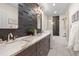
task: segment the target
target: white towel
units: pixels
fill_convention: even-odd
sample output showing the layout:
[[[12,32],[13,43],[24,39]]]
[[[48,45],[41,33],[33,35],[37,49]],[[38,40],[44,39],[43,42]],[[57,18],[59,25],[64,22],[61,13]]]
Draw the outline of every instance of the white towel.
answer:
[[[68,47],[69,49],[73,49],[73,51],[75,51],[79,50],[79,35],[78,37],[79,33],[79,21],[75,21],[77,22],[72,23],[72,26],[69,34],[69,38]]]
[[[73,51],[79,51],[79,22],[76,30],[75,38],[74,39],[75,41],[74,42]]]

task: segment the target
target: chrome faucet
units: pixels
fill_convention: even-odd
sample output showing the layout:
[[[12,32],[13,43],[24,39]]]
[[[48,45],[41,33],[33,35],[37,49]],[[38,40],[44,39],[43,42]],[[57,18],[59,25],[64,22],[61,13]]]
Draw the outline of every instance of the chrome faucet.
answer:
[[[8,41],[11,40],[11,39],[13,36],[12,32],[11,34],[10,32],[8,35]]]

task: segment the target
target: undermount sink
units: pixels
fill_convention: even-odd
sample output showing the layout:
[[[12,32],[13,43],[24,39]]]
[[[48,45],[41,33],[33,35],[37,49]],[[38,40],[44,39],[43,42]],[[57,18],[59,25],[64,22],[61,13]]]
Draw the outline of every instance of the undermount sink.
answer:
[[[16,45],[16,44],[21,46],[22,45],[28,43],[25,41],[16,41],[11,43],[10,41],[10,44],[15,45]],[[7,45],[9,45],[8,43]]]
[[[13,49],[18,48],[16,49],[20,49],[24,46],[28,44],[28,42],[24,41],[20,40],[22,41],[16,41],[11,43],[11,41],[8,45],[7,43],[5,47],[7,47],[5,48],[13,46]]]
[[[35,36],[28,36],[30,37],[26,37],[21,40],[25,41],[30,42],[35,39]]]
[[[24,41],[30,42],[36,38],[37,38],[42,35],[40,32],[39,34],[32,36],[27,36],[21,39]]]
[[[6,42],[6,44],[10,44],[16,42],[16,40],[8,40],[10,41]]]

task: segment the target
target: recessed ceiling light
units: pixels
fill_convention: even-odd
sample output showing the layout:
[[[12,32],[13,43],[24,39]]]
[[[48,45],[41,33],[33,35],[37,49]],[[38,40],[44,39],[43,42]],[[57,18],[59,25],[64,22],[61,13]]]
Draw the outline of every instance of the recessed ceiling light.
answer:
[[[53,3],[53,7],[54,6],[57,4]]]
[[[54,14],[58,13],[56,12],[58,11],[54,11]]]

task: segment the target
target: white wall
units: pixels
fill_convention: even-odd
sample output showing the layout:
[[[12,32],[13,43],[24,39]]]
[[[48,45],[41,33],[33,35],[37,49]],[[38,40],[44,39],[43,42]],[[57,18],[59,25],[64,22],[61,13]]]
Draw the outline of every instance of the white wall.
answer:
[[[47,26],[47,31],[48,29],[51,33],[50,44],[50,48],[53,48],[53,20],[52,16],[47,16],[47,21],[48,19]]]
[[[53,21],[52,16],[47,16],[47,31],[48,29],[51,33],[51,37],[53,37]]]
[[[42,13],[42,31],[46,31],[47,29],[47,16],[43,11]]]
[[[44,13],[42,13],[42,31],[50,31],[51,33],[50,44],[50,48],[54,47],[53,46],[53,38],[52,40],[53,36],[53,28],[52,24],[53,26],[52,19],[53,21],[52,16],[48,16]]]
[[[72,16],[75,12],[79,10],[79,3],[74,3],[70,5],[69,10],[69,32],[70,30],[70,29],[72,25]]]
[[[68,41],[69,37],[69,11],[67,10],[65,14],[65,20],[66,32],[66,38]]]
[[[53,25],[52,27],[53,23],[52,20],[52,16],[48,16],[44,13],[42,11],[42,30],[45,31],[47,30],[52,31],[53,27],[52,29]]]
[[[69,14],[67,9],[66,12],[62,15],[60,15],[59,20],[60,24],[59,22],[59,32],[61,37],[65,37],[66,36],[67,41],[68,40],[69,34]],[[65,34],[65,33],[66,33],[67,34]]]
[[[60,36],[64,36],[64,34],[66,30],[66,37],[68,41],[69,37],[69,33],[72,25],[72,16],[75,12],[79,10],[79,3],[72,3],[72,5],[71,3],[68,9],[69,10],[66,10],[65,14],[61,15],[60,16],[60,21],[59,19],[60,23]],[[63,20],[61,19],[65,19],[65,25],[64,25],[63,24]],[[66,27],[65,31],[64,30],[64,26]]]
[[[68,41],[69,37],[69,33],[72,25],[72,16],[75,12],[79,10],[79,3],[72,3],[72,5],[71,3],[68,9],[68,11],[67,9],[64,15],[60,15],[60,36],[63,36],[64,34],[64,33],[63,20],[61,19],[65,19],[66,32],[66,37]]]
[[[65,15],[61,15],[60,17],[59,15],[59,34],[62,38],[63,37],[65,32],[65,28],[64,25],[65,27],[64,23],[64,19]]]

